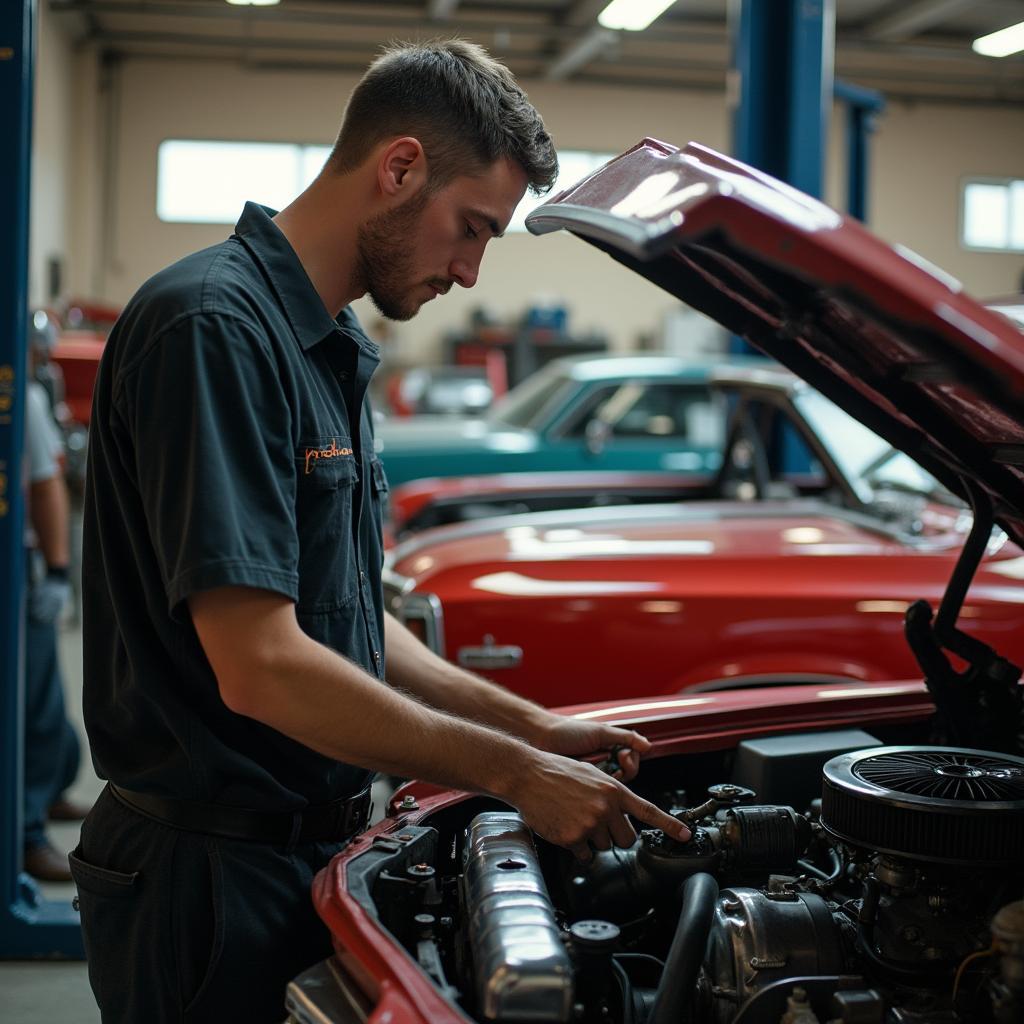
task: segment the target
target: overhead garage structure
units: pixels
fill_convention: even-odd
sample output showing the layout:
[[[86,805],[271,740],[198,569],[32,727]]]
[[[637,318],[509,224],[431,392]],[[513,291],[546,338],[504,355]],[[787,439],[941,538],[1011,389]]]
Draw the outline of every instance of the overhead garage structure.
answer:
[[[479,40],[523,79],[719,90],[730,59],[731,35],[739,20],[770,15],[773,21],[786,22],[789,4],[727,3],[722,0],[679,0],[642,33],[603,28],[596,20],[608,0],[427,0],[423,3],[304,0],[272,6],[237,6],[193,0],[53,0],[52,12],[77,19],[79,37],[101,47],[111,58],[138,56],[237,63],[249,68],[362,71],[384,40],[458,32]],[[891,0],[840,0],[836,5],[836,75],[897,97],[1011,104],[1024,98],[1024,76],[1018,64],[1002,66],[972,52],[964,43],[1011,22],[1019,11],[1015,3],[930,0],[896,3]],[[812,21],[823,5],[810,4],[802,15]]]

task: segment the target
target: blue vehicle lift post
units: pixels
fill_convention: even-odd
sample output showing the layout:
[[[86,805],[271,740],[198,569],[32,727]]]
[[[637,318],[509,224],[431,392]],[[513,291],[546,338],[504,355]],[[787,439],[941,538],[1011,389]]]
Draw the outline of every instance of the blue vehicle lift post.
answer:
[[[35,50],[35,0],[14,0],[0,5],[0,123],[5,126],[5,143],[0,149],[0,222],[9,228],[0,234],[0,565],[5,578],[0,589],[0,845],[0,958],[83,957],[80,924],[69,900],[65,903],[44,900],[35,884],[21,872],[22,844],[23,733],[23,643],[22,614],[25,576],[24,531],[25,510],[21,484],[27,363],[26,359],[29,201],[33,62]]]
[[[875,129],[876,117],[884,110],[885,100],[880,92],[838,80],[834,84],[834,97],[846,105],[847,210],[849,214],[866,224],[868,213],[869,147],[871,135]]]
[[[834,0],[734,0],[730,9],[732,40],[731,93],[735,103],[732,124],[733,154],[740,160],[762,170],[819,199],[823,195],[824,162],[833,89],[835,17]]]
[[[729,14],[732,48],[729,91],[735,105],[732,120],[733,154],[740,160],[798,188],[808,195],[821,199],[824,189],[824,166],[833,93],[835,37],[835,0],[731,0]],[[777,441],[782,449],[782,465],[793,471],[804,466],[807,458],[790,431],[784,431]],[[731,336],[728,350],[734,354],[759,354],[742,337]]]
[[[824,163],[833,90],[835,13],[833,0],[731,0],[729,14],[732,48],[729,91],[735,105],[732,114],[732,153],[739,159],[819,199],[823,195]],[[733,354],[758,354],[741,338],[733,336],[728,347]]]

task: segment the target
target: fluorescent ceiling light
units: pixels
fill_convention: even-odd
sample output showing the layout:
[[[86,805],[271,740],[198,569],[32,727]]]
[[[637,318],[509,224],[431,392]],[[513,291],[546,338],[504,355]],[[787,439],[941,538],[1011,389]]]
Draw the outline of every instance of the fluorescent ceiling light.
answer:
[[[281,0],[227,0],[227,3],[238,6],[271,6],[279,4]]]
[[[612,0],[598,16],[598,22],[605,28],[618,30],[639,31],[646,29],[652,22],[673,4],[676,0]]]
[[[1004,57],[1024,50],[1024,21],[976,39],[972,42],[972,49],[979,54],[992,57]]]

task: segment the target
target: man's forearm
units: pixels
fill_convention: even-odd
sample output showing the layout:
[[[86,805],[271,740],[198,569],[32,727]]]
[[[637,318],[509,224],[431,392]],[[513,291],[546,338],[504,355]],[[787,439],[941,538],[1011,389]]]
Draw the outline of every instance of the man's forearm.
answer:
[[[435,710],[388,688],[337,654],[306,638],[304,642],[288,645],[286,652],[263,672],[247,681],[244,696],[233,709],[260,721],[328,757],[397,776],[421,778],[442,785],[481,792],[508,799],[512,784],[533,752],[524,743],[471,722]]]
[[[689,829],[589,764],[543,752],[504,733],[434,710],[384,685],[328,649],[307,638],[307,642],[289,644],[283,654],[235,692],[248,694],[233,707],[329,757],[380,771],[490,795],[516,806],[527,824],[546,839],[568,847],[582,860],[590,859],[589,839],[597,849],[631,845],[635,837],[627,812],[681,840],[689,839]]]
[[[584,860],[591,856],[585,841],[592,841],[598,849],[629,845],[634,837],[627,813],[684,840],[690,834],[683,825],[592,766],[570,758],[622,742],[638,750],[650,745],[642,737],[614,727],[585,725],[557,717],[508,695],[491,694],[486,684],[449,685],[437,667],[421,669],[428,681],[417,687],[408,660],[419,655],[420,665],[432,665],[428,651],[388,627],[399,675],[442,707],[476,709],[487,721],[544,718],[568,728],[571,741],[561,743],[559,753],[544,752],[500,731],[446,714],[390,688],[300,631],[292,603],[278,594],[247,588],[226,587],[197,593],[188,598],[192,621],[217,680],[221,697],[231,710],[261,722],[328,757],[372,769],[492,795],[517,806],[529,826],[550,841],[566,846]]]
[[[30,497],[29,504],[31,523],[37,539],[36,543],[48,566],[64,568],[68,566],[70,551],[69,524],[69,504],[66,486],[62,477],[55,476],[31,484],[29,491]]]
[[[537,742],[550,715],[541,707],[514,694],[502,687],[482,679],[447,662],[430,651],[389,613],[385,621],[388,680],[391,684],[414,694],[432,707],[511,733],[532,743]]]

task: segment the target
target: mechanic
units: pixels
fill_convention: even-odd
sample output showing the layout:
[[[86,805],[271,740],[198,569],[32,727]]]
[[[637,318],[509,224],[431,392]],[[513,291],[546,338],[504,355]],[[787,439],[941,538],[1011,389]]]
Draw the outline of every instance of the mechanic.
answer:
[[[71,862],[78,890],[91,982],[105,1021],[280,1021],[287,981],[332,951],[309,894],[313,877],[366,821],[370,778],[375,770],[493,795],[516,806],[539,834],[588,858],[592,849],[632,843],[628,814],[686,839],[686,828],[578,756],[622,746],[623,777],[632,777],[649,742],[633,732],[556,716],[435,657],[383,608],[381,518],[386,489],[365,394],[379,357],[348,305],[366,293],[384,316],[402,321],[452,285],[473,286],[487,241],[502,233],[526,188],[549,189],[558,165],[543,123],[507,70],[471,43],[450,41],[388,49],[370,68],[351,95],[337,142],[320,176],[280,214],[247,203],[232,238],[156,274],[131,300],[107,342],[94,397],[84,539],[85,712],[94,761],[108,785],[86,822]]]

